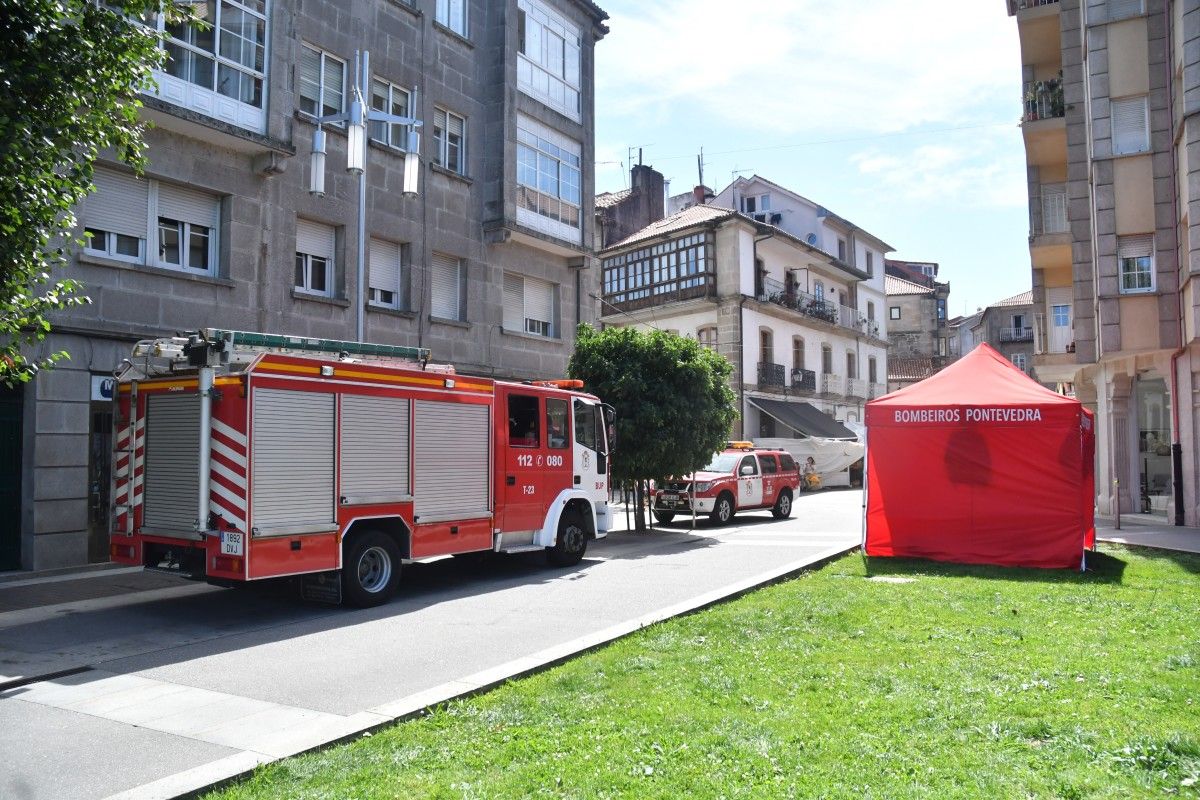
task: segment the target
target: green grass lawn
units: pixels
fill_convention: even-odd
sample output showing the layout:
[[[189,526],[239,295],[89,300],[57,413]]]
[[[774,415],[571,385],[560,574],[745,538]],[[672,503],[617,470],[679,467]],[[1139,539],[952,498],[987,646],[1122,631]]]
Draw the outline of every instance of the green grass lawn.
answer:
[[[1104,798],[1200,796],[1200,558],[1113,546],[1092,558],[1089,573],[1004,569],[846,556],[814,572],[695,615],[661,624],[564,665],[344,746],[270,765],[219,798],[816,797],[875,798]]]

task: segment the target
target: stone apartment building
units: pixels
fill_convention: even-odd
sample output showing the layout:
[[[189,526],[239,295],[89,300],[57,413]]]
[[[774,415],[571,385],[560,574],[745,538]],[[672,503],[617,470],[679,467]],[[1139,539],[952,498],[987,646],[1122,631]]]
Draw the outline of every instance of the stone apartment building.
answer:
[[[106,559],[111,416],[108,378],[137,340],[205,326],[353,340],[360,312],[366,341],[431,348],[433,361],[453,363],[461,372],[508,377],[554,377],[564,373],[578,321],[592,321],[599,270],[593,267],[594,46],[606,33],[604,10],[585,0],[212,0],[202,5],[212,28],[167,28],[170,61],[145,99],[150,161],[142,178],[107,157],[97,166],[96,189],[77,214],[92,240],[73,257],[66,274],[83,282],[93,303],[58,317],[44,350],[69,350],[72,359],[22,389],[0,395],[0,423],[20,446],[0,462],[4,515],[0,522],[0,569],[45,569]],[[346,170],[346,127],[328,123],[324,197],[311,196],[310,155],[317,116],[345,112],[355,93],[357,52],[370,52],[364,106],[422,120],[418,194],[401,194],[408,131],[398,125],[371,122],[366,152],[364,242],[358,243],[359,184]],[[358,252],[364,252],[364,286],[357,285]]]
[[[1200,136],[1200,2],[1196,0],[1005,0],[1019,32],[1024,89],[1022,125],[1028,174],[1035,351],[1033,366],[1038,381],[1070,391],[1097,413],[1097,508],[1102,513],[1142,511],[1178,524],[1200,525],[1200,408],[1196,401],[1200,380],[1200,253],[1193,215],[1200,225],[1200,189],[1191,166]]]
[[[1018,368],[1032,376],[1034,348],[1034,336],[1032,310],[1032,293],[1027,291],[987,306],[979,315],[974,327],[974,342],[987,342]]]
[[[757,177],[739,180],[715,196],[698,186],[690,202],[676,202],[679,209],[601,250],[603,309],[600,321],[607,326],[653,327],[692,337],[725,356],[733,366],[731,382],[739,400],[739,420],[732,435],[766,438],[829,434],[817,429],[832,419],[861,423],[864,402],[884,393],[887,355],[881,291],[876,298],[868,284],[882,283],[882,262],[891,246],[794,193]],[[764,202],[776,212],[762,212]],[[849,242],[859,255],[849,255]]]
[[[887,376],[888,391],[893,391],[931,376],[952,360],[952,343],[955,338],[946,315],[950,284],[935,281],[938,265],[931,262],[911,262],[888,260],[885,265],[886,275],[885,283],[889,372]]]

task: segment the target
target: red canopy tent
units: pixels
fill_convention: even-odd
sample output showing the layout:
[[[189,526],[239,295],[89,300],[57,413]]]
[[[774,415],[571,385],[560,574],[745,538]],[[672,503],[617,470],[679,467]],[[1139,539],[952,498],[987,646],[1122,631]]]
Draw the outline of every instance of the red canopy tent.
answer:
[[[868,556],[907,556],[955,562],[1058,568],[1082,568],[1084,550],[1094,544],[1093,415],[1078,402],[1041,387],[986,343],[928,379],[867,403],[867,510],[864,546]]]

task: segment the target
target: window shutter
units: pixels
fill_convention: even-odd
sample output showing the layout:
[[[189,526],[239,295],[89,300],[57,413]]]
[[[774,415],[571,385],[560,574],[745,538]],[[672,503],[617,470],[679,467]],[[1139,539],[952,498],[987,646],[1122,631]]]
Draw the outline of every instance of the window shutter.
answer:
[[[335,231],[333,227],[302,219],[296,219],[296,251],[328,259],[333,260],[335,245]]]
[[[214,196],[189,188],[160,184],[158,198],[158,216],[210,227],[217,227],[219,201]]]
[[[302,99],[300,105],[303,110],[316,114],[320,113],[319,105],[320,85],[320,53],[307,46],[302,46],[301,59],[299,69],[299,83],[298,92]],[[307,104],[302,100],[309,100]]]
[[[1148,125],[1146,100],[1145,96],[1122,100],[1111,101],[1112,129],[1112,148],[1114,153],[1118,154],[1142,152],[1148,150]]]
[[[553,333],[554,301],[554,286],[547,282],[531,278],[524,278],[524,314],[526,318],[546,323]]]
[[[1115,20],[1142,14],[1143,8],[1142,0],[1109,0],[1109,20]]]
[[[399,245],[375,239],[370,239],[369,278],[369,288],[399,293],[399,289],[401,273],[401,249]]]
[[[1148,257],[1153,255],[1153,239],[1151,235],[1141,235],[1139,236],[1123,236],[1119,238],[1118,253],[1119,259]]]
[[[452,257],[433,253],[430,272],[431,276],[431,315],[443,319],[461,320],[461,260]]]
[[[525,315],[524,308],[524,290],[522,278],[505,273],[504,280],[504,309],[503,328],[508,331],[523,332]]]
[[[147,237],[148,209],[148,182],[129,175],[97,167],[94,174],[96,190],[85,202],[82,218],[85,226],[142,239]]]

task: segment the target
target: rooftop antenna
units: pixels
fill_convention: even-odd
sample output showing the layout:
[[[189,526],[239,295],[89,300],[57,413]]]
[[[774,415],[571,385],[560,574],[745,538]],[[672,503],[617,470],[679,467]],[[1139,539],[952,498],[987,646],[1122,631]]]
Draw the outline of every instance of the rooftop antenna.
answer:
[[[698,169],[699,185],[703,186],[704,184],[703,170],[704,166],[703,157],[703,149],[701,146],[700,151],[697,159]]]

